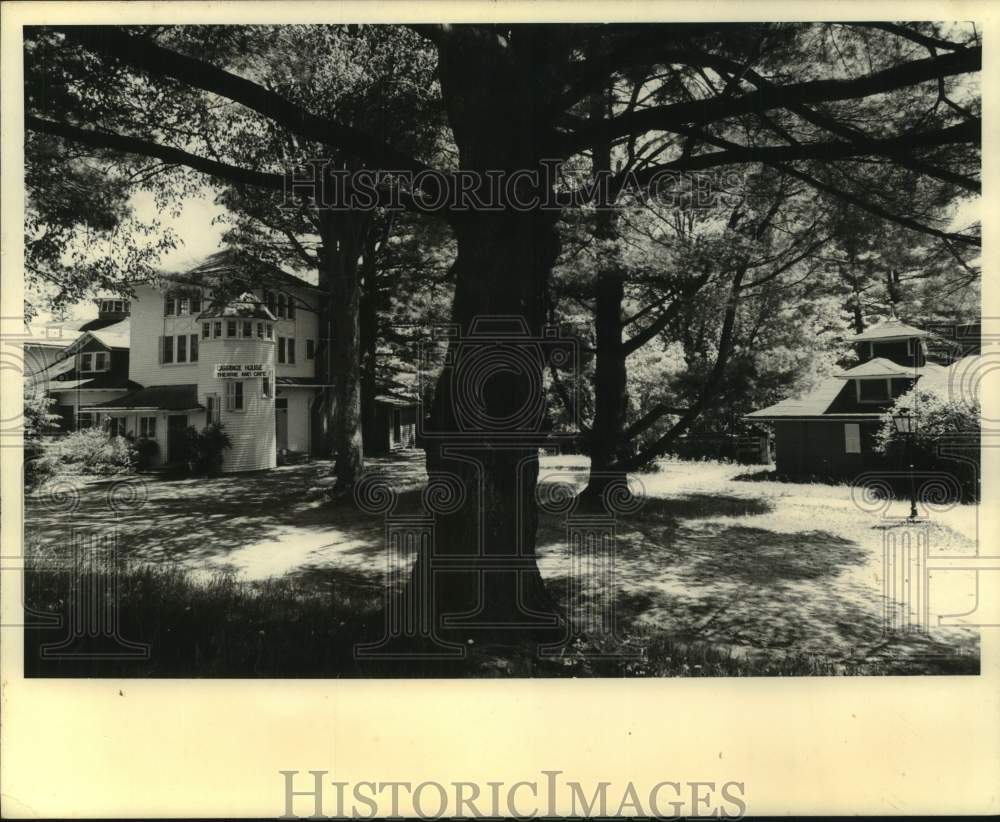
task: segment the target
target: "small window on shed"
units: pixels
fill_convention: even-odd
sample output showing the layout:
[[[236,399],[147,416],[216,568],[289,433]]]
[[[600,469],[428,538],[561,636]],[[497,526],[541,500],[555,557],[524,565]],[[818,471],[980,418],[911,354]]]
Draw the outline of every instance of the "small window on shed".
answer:
[[[845,453],[852,454],[861,454],[860,431],[860,425],[857,423],[847,423],[844,425],[845,447]]]

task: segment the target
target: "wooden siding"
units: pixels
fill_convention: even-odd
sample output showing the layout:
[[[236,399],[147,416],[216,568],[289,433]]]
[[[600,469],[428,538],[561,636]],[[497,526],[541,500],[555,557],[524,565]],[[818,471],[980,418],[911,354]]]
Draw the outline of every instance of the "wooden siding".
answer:
[[[295,319],[278,319],[274,324],[273,340],[201,337],[202,322],[196,315],[164,316],[165,291],[151,286],[138,287],[132,305],[132,327],[130,379],[144,386],[197,383],[198,404],[205,406],[207,394],[216,394],[221,405],[220,420],[233,445],[224,454],[223,471],[232,472],[273,468],[276,464],[274,385],[269,398],[261,398],[260,379],[244,380],[244,411],[228,411],[225,406],[226,381],[214,378],[215,365],[221,363],[264,363],[276,377],[315,378],[315,361],[306,359],[306,339],[312,339],[318,348],[318,314],[302,306],[315,304],[317,294],[307,289],[284,287],[283,291],[296,297]],[[289,448],[307,451],[309,444],[309,401],[314,393],[305,389],[285,393],[289,400]],[[197,363],[160,363],[161,337],[196,334],[199,339],[199,358]],[[278,336],[295,339],[295,364],[275,362]],[[162,454],[166,453],[167,414],[160,413],[157,424],[157,438]],[[206,411],[189,414],[188,424],[202,429],[207,423]],[[211,295],[206,289],[203,293],[203,307],[207,307]],[[263,299],[263,288],[254,292]]]
[[[878,455],[874,451],[874,438],[879,426],[877,421],[852,423],[859,425],[861,453],[846,453],[845,426],[851,422],[842,420],[812,420],[802,421],[792,420],[775,422],[775,455],[776,469],[780,474],[795,475],[811,475],[849,479],[862,472],[878,461]]]

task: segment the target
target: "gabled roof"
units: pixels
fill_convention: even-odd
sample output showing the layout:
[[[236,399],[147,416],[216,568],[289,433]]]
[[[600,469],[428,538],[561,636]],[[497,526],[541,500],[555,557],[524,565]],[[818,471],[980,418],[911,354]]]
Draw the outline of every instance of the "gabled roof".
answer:
[[[158,276],[161,280],[199,286],[209,286],[240,293],[252,287],[268,287],[293,286],[318,290],[318,287],[272,264],[252,257],[235,249],[227,248],[208,256],[192,267],[182,271],[160,272]]]
[[[897,320],[889,320],[869,327],[861,333],[848,340],[853,343],[872,341],[913,338],[922,338],[931,336],[930,332],[919,329]]]
[[[150,386],[136,390],[120,398],[97,404],[91,407],[109,410],[167,410],[178,411],[199,410],[203,407],[197,402],[197,384],[181,384],[176,385]]]
[[[839,375],[826,379],[815,389],[803,397],[786,399],[774,405],[746,414],[744,418],[757,419],[780,419],[809,417],[816,418],[878,417],[882,412],[827,413],[831,407],[836,408],[842,404],[835,401],[844,389],[849,387],[850,376]],[[928,363],[921,367],[906,369],[902,376],[917,377],[917,386],[933,390],[949,388],[949,383],[960,381],[970,368],[974,370],[978,356],[967,356],[949,366],[944,366],[934,363]]]
[[[128,349],[130,345],[130,320],[126,318],[103,328],[83,332],[64,349],[64,353],[68,356],[83,347],[91,338],[107,348]]]
[[[836,379],[848,379],[870,377],[912,377],[915,373],[919,373],[919,369],[905,367],[885,358],[876,357],[838,374]]]
[[[103,344],[110,348],[130,348],[130,320],[126,318],[114,324],[106,326],[102,328],[87,330],[85,333],[93,337]]]

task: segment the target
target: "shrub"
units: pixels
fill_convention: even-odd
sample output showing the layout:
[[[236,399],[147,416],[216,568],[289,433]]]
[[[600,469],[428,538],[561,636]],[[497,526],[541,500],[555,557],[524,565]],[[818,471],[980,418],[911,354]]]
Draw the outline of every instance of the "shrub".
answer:
[[[45,457],[44,436],[58,430],[59,416],[51,411],[55,401],[40,390],[31,390],[30,386],[25,386],[24,401],[24,423],[23,427],[24,447],[24,480],[26,489],[30,491],[51,477],[56,472],[56,465]]]
[[[141,471],[149,468],[154,464],[159,453],[159,448],[158,444],[155,440],[146,438],[141,438],[134,441],[137,453],[138,467]]]
[[[97,428],[90,428],[71,433],[65,436],[51,440],[44,448],[43,460],[54,469],[67,473],[78,473],[102,475],[108,475],[134,472],[138,462],[138,455],[134,444],[124,437],[118,436],[111,436],[104,430]]]
[[[215,474],[221,471],[224,450],[231,447],[231,441],[228,435],[223,430],[224,426],[218,423],[213,423],[200,431],[193,427],[187,428],[187,444],[188,462],[192,469],[197,473]]]
[[[916,429],[912,437],[912,464],[918,469],[947,471],[956,477],[963,489],[963,495],[967,500],[978,499],[978,489],[981,413],[978,399],[952,395],[945,389],[922,389],[918,387],[899,397],[888,411],[883,414],[880,428],[876,435],[876,451],[903,459],[906,455],[906,435],[897,433],[892,417],[904,411],[916,419]],[[956,454],[949,456],[947,445],[960,446],[962,458]]]

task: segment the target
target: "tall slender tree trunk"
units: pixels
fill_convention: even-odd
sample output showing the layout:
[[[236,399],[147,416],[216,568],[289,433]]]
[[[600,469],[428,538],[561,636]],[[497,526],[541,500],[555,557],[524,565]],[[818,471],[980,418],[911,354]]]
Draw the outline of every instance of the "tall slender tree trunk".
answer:
[[[360,383],[361,399],[361,411],[363,443],[375,443],[375,399],[377,395],[378,375],[377,353],[379,336],[378,321],[378,304],[379,298],[376,279],[375,249],[370,247],[366,249],[362,266],[362,287],[360,299],[360,325],[361,371]]]
[[[591,435],[591,453],[590,474],[582,499],[598,504],[608,487],[624,482],[625,473],[613,468],[624,456],[627,440],[625,434],[627,403],[627,356],[623,341],[623,320],[624,278],[613,244],[617,237],[617,222],[612,203],[606,196],[596,216],[595,235],[598,241],[599,266],[595,286],[595,320],[596,354],[594,392],[594,418]],[[592,148],[592,166],[595,178],[611,171],[610,145],[601,142]],[[607,115],[609,106],[606,92],[593,95],[591,102],[592,116],[600,121]]]
[[[360,336],[360,282],[358,260],[359,255],[353,232],[344,212],[321,211],[322,238],[324,249],[321,264],[326,267],[324,279],[329,284],[331,331],[329,364],[331,373],[333,409],[330,439],[335,457],[334,473],[338,492],[348,489],[356,482],[364,467],[361,407],[360,366],[361,353]]]
[[[624,292],[623,276],[616,269],[599,271],[596,284],[596,359],[594,389],[594,419],[591,434],[591,453],[590,474],[583,498],[597,503],[609,485],[617,485],[624,481],[625,473],[615,467],[625,455],[627,444],[625,433],[627,402],[627,376],[626,353],[623,340],[622,307]]]

